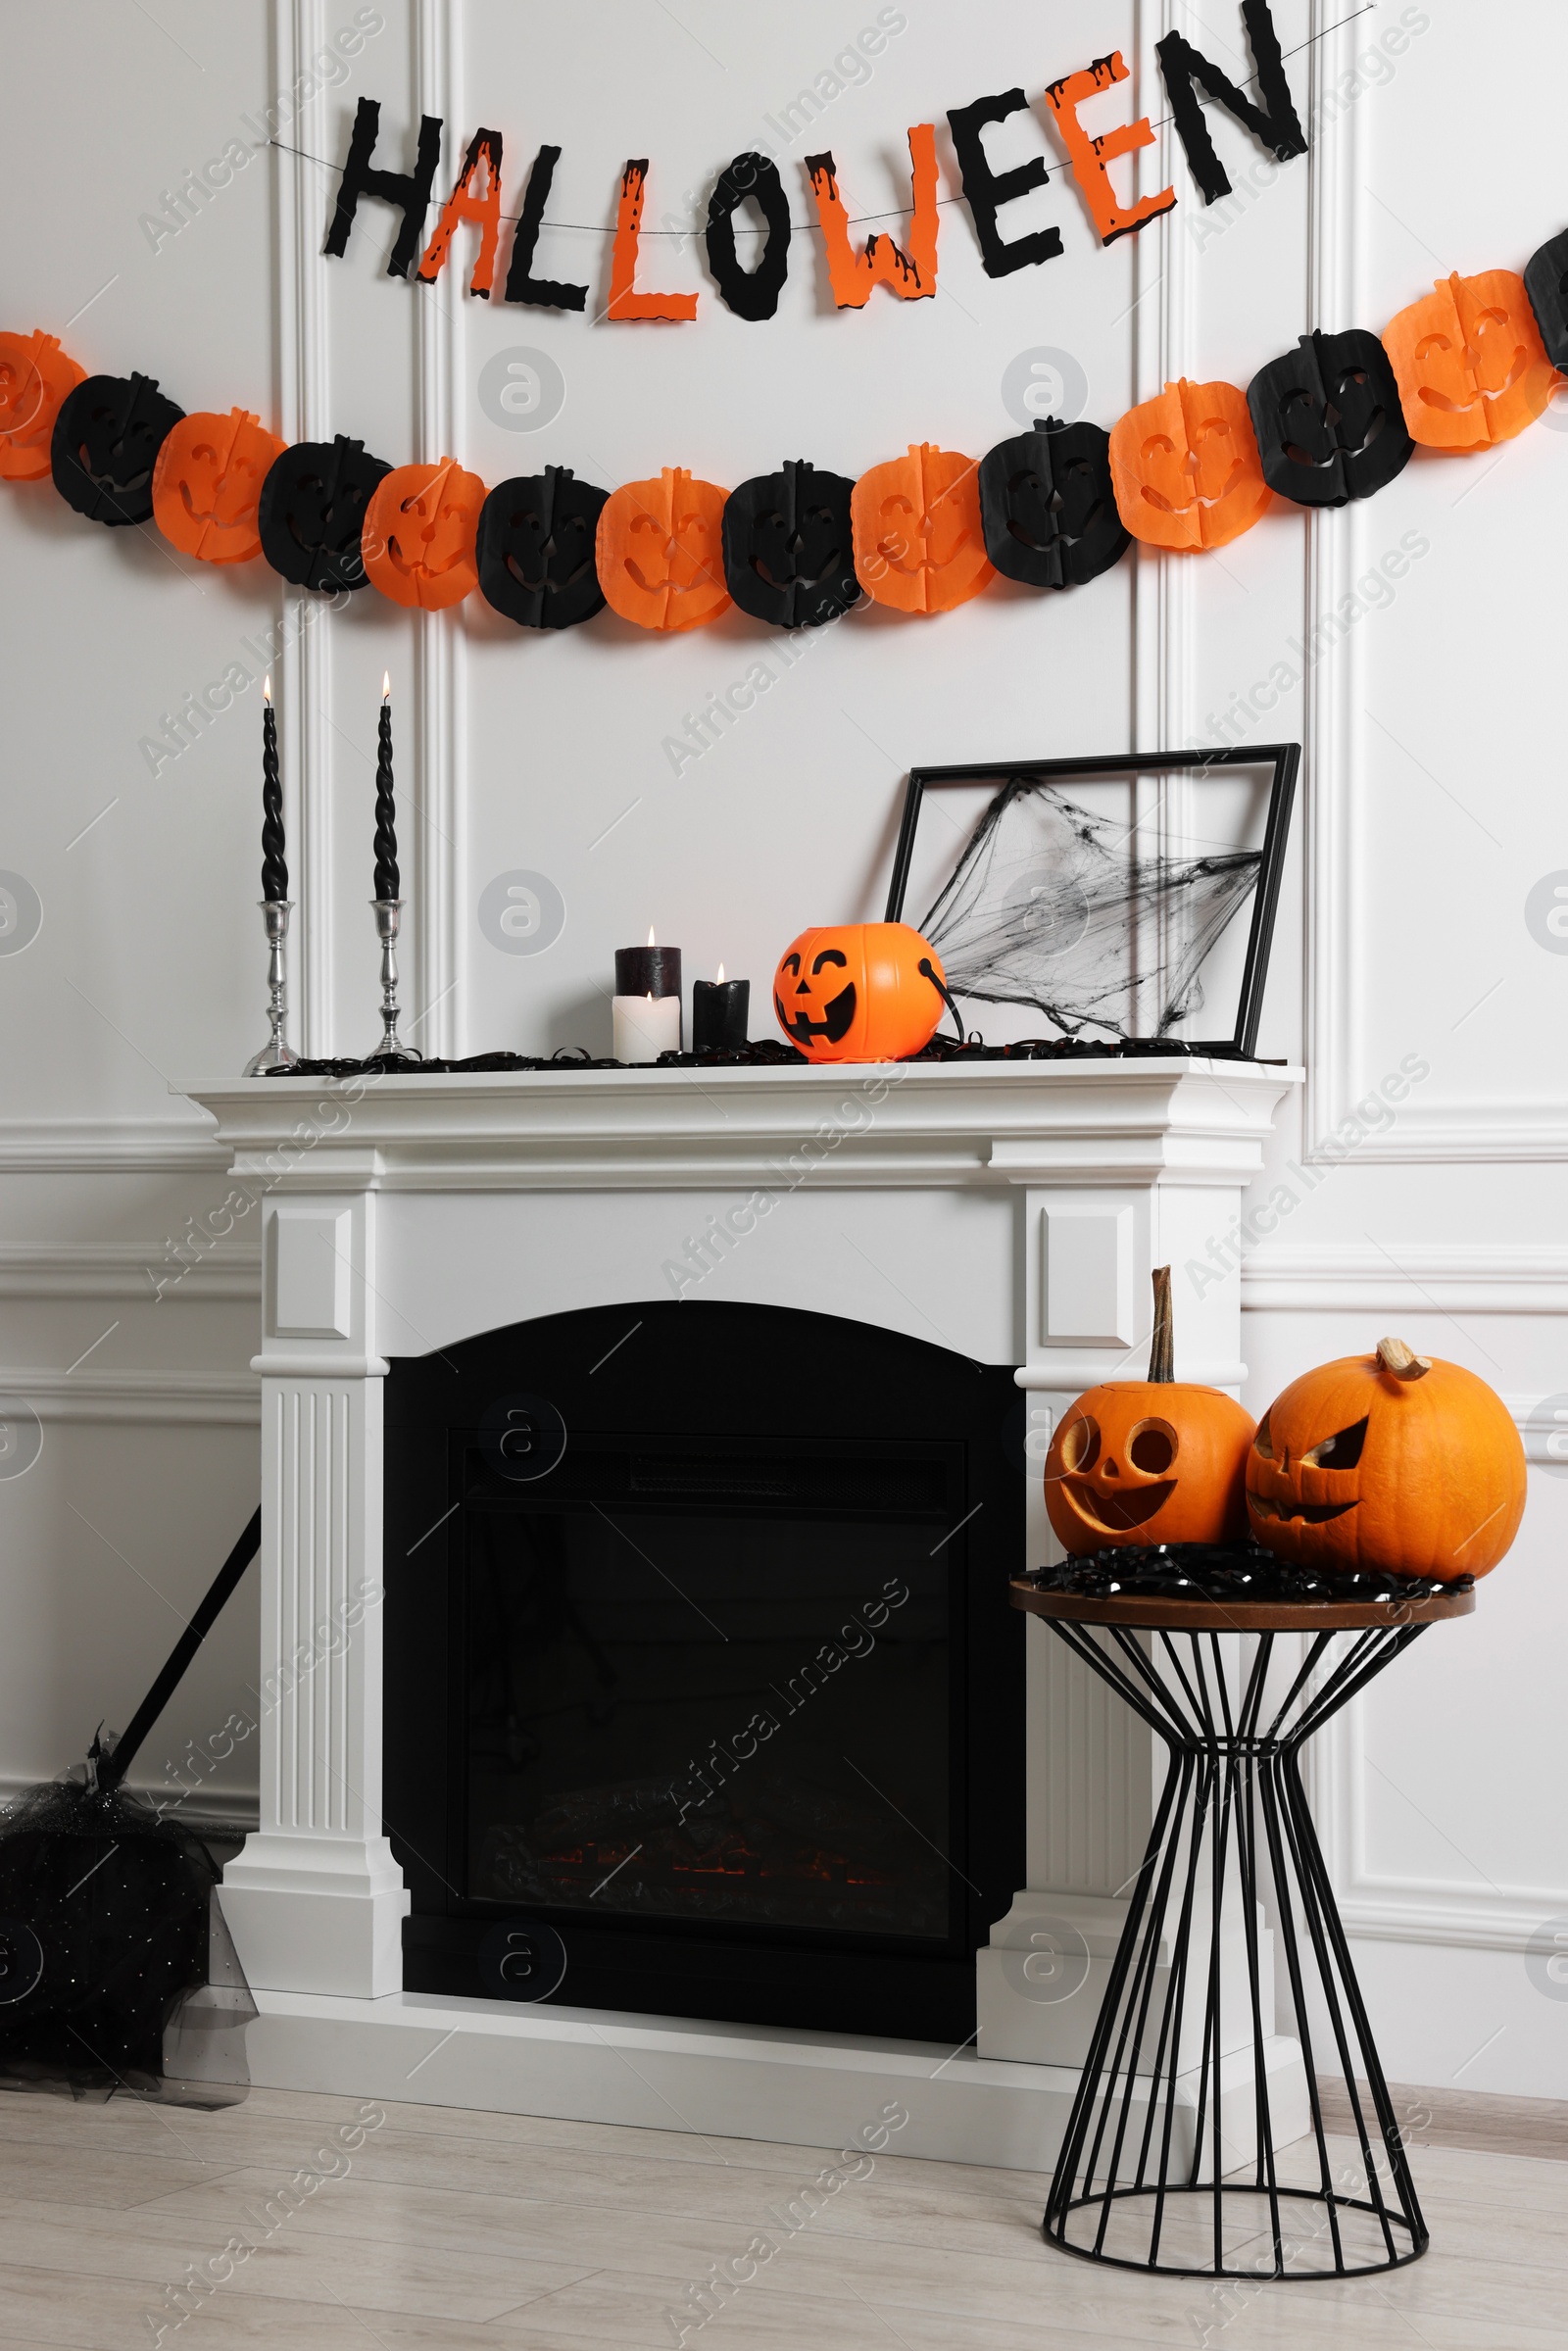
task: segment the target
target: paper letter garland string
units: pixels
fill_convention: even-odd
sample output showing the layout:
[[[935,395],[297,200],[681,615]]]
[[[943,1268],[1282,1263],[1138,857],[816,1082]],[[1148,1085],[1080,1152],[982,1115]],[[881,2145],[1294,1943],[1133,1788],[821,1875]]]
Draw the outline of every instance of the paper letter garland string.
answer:
[[[852,249],[847,213],[837,187],[836,169],[831,151],[806,159],[824,243],[830,284],[837,308],[862,308],[875,284],[885,284],[903,300],[935,295],[938,228],[934,125],[924,124],[908,129],[912,205],[908,233],[903,250],[889,235],[872,234],[858,255]]]

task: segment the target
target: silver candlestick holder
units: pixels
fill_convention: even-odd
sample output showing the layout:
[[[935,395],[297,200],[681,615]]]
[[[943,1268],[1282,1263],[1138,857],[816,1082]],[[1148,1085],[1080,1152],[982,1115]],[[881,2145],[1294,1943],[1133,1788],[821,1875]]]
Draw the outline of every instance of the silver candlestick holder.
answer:
[[[269,980],[270,1036],[269,1042],[247,1064],[244,1075],[253,1077],[295,1066],[300,1057],[286,1040],[287,1004],[286,942],[293,902],[284,899],[260,902],[270,945]]]
[[[396,950],[403,900],[395,898],[374,900],[372,904],[381,950],[380,966],[382,1036],[371,1057],[418,1061],[424,1057],[417,1050],[400,1041],[396,1032],[400,1015]]]

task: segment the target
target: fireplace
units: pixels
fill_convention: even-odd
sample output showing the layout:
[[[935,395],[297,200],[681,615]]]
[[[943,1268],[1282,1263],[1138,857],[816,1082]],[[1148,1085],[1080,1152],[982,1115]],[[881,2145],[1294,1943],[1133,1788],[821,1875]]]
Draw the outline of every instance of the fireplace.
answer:
[[[634,1302],[551,1315],[391,1363],[385,1394],[385,1819],[413,1899],[403,1937],[406,1990],[450,1995],[494,1994],[496,1934],[542,1922],[560,1936],[567,1964],[553,1998],[583,2007],[961,2041],[975,2031],[975,1954],[1023,1877],[1023,1630],[1005,1595],[1023,1546],[1025,1482],[1014,1373],[884,1329],[787,1307],[694,1300]]]

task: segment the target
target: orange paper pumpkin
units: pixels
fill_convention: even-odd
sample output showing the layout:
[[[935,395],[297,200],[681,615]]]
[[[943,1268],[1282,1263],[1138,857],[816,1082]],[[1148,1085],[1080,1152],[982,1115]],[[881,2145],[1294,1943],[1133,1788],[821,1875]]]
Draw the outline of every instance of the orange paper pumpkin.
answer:
[[[885,922],[807,930],[781,957],[774,979],[775,1011],[783,1031],[808,1058],[819,1062],[881,1061],[907,1057],[929,1042],[943,1014],[945,972],[931,948],[918,932],[902,923]]]
[[[368,579],[391,601],[406,607],[440,611],[461,602],[477,584],[475,550],[477,525],[487,491],[481,479],[444,457],[437,465],[404,465],[386,473],[370,497],[362,533],[362,555]]]
[[[226,416],[203,412],[187,415],[172,427],[161,445],[152,476],[153,516],[166,539],[184,554],[219,565],[248,562],[261,554],[258,509],[265,476],[287,445],[263,427],[255,416],[236,408]]]
[[[1436,281],[1434,292],[1401,312],[1390,322],[1382,338],[1398,384],[1407,430],[1418,444],[1451,453],[1478,450],[1513,437],[1543,416],[1557,378],[1544,346],[1522,277],[1499,269]]]
[[[977,460],[929,445],[910,445],[906,456],[873,467],[856,482],[851,503],[855,569],[872,600],[906,612],[925,613],[951,610],[980,593],[995,575],[987,556],[981,517]]]
[[[1183,379],[1166,385],[1162,393],[1124,414],[1110,430],[1109,457],[1116,505],[1128,531],[1146,543],[1172,550],[1208,550],[1230,542],[1254,524],[1271,502],[1245,393],[1227,382],[1196,384]]]
[[[1263,1414],[1247,1464],[1247,1495],[1252,1531],[1267,1547],[1293,1563],[1332,1573],[1367,1570],[1446,1582],[1489,1572],[1508,1549],[1520,1523],[1526,1496],[1526,1461],[1520,1438],[1506,1405],[1479,1377],[1452,1362],[1416,1356],[1401,1341],[1385,1339],[1373,1355],[1343,1358],[1310,1371],[1291,1384]]]
[[[1155,1317],[1149,1379],[1102,1383],[1075,1399],[1053,1437],[1045,1467],[1045,1497],[1051,1525],[1069,1556],[1086,1556],[1104,1548],[1178,1543],[1220,1543],[1242,1538],[1247,1526],[1245,1484],[1254,1423],[1239,1402],[1218,1389],[1174,1381],[1169,1268],[1154,1271]]]
[[[58,339],[36,329],[31,335],[0,331],[0,479],[28,480],[44,478],[51,473],[51,441],[56,418],[66,395],[84,378],[85,370],[61,349]]]
[[[611,494],[601,511],[596,534],[596,563],[606,601],[622,617],[652,631],[681,631],[716,619],[731,604],[724,573],[720,528],[727,491],[679,468],[665,468],[660,477],[627,483]]]

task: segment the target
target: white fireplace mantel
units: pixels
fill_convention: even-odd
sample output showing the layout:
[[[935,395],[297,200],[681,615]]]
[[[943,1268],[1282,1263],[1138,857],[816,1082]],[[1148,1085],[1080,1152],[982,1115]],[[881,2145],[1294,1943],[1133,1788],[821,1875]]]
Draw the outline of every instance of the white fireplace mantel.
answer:
[[[1036,1464],[1058,1413],[1083,1387],[1135,1366],[1148,1344],[1151,1269],[1170,1262],[1176,1274],[1178,1376],[1241,1386],[1239,1284],[1182,1279],[1234,1223],[1295,1068],[1171,1057],[1075,1062],[418,1074],[345,1080],[233,1079],[188,1087],[232,1155],[233,1182],[263,1199],[262,1689],[279,1691],[262,1716],[261,1826],[224,1874],[223,1906],[269,2029],[295,2031],[297,2052],[321,2046],[306,2013],[343,2042],[345,2019],[423,2018],[431,2004],[402,1993],[401,1924],[409,1903],[381,1817],[381,1384],[391,1355],[420,1354],[485,1330],[575,1307],[696,1294],[793,1305],[880,1323],[1019,1370],[1031,1558],[1051,1555]],[[1033,1997],[1016,1956],[1056,1897],[1108,1934],[1117,1890],[1135,1868],[1151,1813],[1148,1734],[1113,1711],[1090,1676],[1031,1626],[1027,1886],[981,1957],[981,2056],[1020,2082],[1070,2083],[1080,2020]],[[497,2049],[559,2041],[567,2010],[508,2010]],[[328,2087],[309,2054],[277,2060],[276,2079]],[[385,2076],[368,2058],[359,2071],[368,2091]],[[721,2095],[702,2128],[725,2129]],[[762,2034],[774,2064],[789,2035]]]

